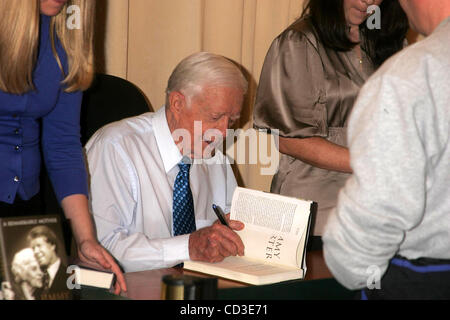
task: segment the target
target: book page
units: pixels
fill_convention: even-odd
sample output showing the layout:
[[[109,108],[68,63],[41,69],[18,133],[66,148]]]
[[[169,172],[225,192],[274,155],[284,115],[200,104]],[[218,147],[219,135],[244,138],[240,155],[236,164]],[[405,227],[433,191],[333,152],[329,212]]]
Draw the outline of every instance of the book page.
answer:
[[[269,233],[262,233],[252,228],[244,228],[244,230],[237,232],[245,245],[245,257],[261,260],[263,262],[280,264],[293,267],[300,267],[297,262],[297,253],[298,241],[297,237],[284,233],[273,231]]]
[[[306,231],[312,202],[243,188],[237,188],[233,196],[230,219],[242,221],[246,226],[243,230],[237,232],[243,241],[245,248],[245,256],[255,259],[263,260],[264,262],[277,263],[289,266],[301,267],[299,257],[297,250],[301,239]]]
[[[305,276],[303,270],[301,269],[274,264],[265,263],[250,258],[236,257],[227,257],[222,262],[214,263],[209,263],[193,261],[186,261],[184,267],[189,270],[206,273],[238,281],[254,284],[263,284],[274,283],[282,281],[297,279],[301,279]]]
[[[250,225],[268,230],[291,234],[300,238],[306,226],[310,209],[311,201],[306,201],[294,198],[284,197],[277,195],[260,191],[252,190],[238,187],[234,193],[232,203],[230,218],[234,220],[238,220]]]

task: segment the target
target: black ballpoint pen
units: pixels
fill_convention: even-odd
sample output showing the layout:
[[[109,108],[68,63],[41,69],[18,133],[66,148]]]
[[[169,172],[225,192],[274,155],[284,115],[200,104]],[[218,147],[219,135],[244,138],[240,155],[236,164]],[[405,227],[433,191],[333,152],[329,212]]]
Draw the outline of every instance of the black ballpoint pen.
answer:
[[[221,223],[222,224],[230,228],[230,227],[225,217],[225,215],[220,207],[214,204],[213,203],[212,207],[219,220]]]

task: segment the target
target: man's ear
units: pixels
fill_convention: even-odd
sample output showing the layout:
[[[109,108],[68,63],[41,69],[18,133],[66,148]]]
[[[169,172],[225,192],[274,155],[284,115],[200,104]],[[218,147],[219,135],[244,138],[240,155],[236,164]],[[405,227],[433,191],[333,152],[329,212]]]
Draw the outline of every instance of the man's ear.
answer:
[[[173,115],[177,118],[181,116],[182,112],[182,111],[186,106],[186,100],[184,95],[180,92],[176,91],[172,91],[169,95],[169,106],[168,106]]]

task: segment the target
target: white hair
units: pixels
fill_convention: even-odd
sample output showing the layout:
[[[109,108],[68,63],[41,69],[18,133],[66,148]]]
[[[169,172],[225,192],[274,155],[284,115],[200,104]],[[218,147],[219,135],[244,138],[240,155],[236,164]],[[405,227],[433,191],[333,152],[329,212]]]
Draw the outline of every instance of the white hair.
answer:
[[[33,261],[36,261],[33,250],[30,248],[25,248],[15,254],[11,265],[11,270],[14,276],[14,281],[17,282],[24,280],[24,278],[25,270],[29,263]]]
[[[188,100],[201,91],[206,85],[210,87],[234,87],[242,89],[244,95],[248,89],[248,83],[238,66],[230,60],[222,56],[206,52],[200,52],[191,55],[181,61],[176,67],[169,78],[166,93],[166,106],[168,106],[168,97],[171,92],[178,91],[184,94]]]

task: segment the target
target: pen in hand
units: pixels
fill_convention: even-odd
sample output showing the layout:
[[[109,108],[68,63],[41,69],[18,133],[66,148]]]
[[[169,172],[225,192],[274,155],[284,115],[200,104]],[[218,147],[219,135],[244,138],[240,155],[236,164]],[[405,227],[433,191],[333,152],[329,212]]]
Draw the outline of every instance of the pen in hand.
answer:
[[[212,207],[219,220],[221,223],[222,224],[230,228],[230,227],[225,217],[225,215],[220,207],[214,204],[213,203]]]

